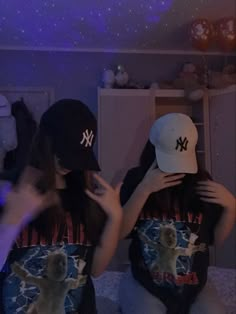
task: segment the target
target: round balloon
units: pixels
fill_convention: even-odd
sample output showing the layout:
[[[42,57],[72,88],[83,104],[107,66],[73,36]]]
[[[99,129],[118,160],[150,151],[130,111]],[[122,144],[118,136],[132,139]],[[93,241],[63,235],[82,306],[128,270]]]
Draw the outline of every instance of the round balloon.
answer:
[[[216,25],[217,39],[218,43],[220,46],[222,50],[227,52],[232,51],[236,49],[236,18],[232,17],[227,17],[229,18],[223,18],[218,21]]]
[[[213,33],[213,27],[211,23],[206,19],[198,19],[194,21],[193,21],[191,25],[190,31],[190,35],[193,47],[197,49],[202,51],[206,51],[209,48],[211,41]]]

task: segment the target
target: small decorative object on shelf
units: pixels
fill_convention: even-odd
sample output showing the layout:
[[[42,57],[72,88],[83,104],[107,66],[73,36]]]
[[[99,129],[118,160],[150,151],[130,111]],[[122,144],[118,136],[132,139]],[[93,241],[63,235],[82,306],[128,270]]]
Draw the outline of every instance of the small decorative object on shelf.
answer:
[[[122,65],[118,65],[117,70],[117,72],[115,76],[115,80],[117,87],[124,87],[128,84],[129,78],[128,74],[125,70],[124,66]]]
[[[113,88],[113,86],[115,82],[115,75],[113,71],[109,69],[108,70],[104,70],[103,75],[103,79],[104,87],[107,88]]]
[[[157,82],[153,82],[152,84],[151,82],[150,89],[159,89],[160,87],[158,83]]]
[[[227,53],[231,52],[236,51],[236,18],[232,16],[228,17],[224,17],[212,23],[206,18],[202,18],[194,20],[191,24],[190,29],[190,39],[193,47],[196,49],[205,53],[213,42],[217,44],[221,51]]]
[[[190,36],[192,43],[193,47],[199,50],[204,52],[207,51],[210,45],[211,41],[212,40],[214,31],[213,26],[210,21],[207,20],[209,19],[202,18],[196,20],[192,22],[190,29]]]
[[[211,88],[218,89],[225,88],[229,86],[234,85],[236,84],[236,66],[232,64],[230,64],[224,67],[222,72],[210,71],[209,78],[209,87]]]
[[[234,17],[227,17],[219,20],[216,24],[216,38],[219,45],[221,49],[225,52],[230,52],[236,50],[236,18]]]
[[[129,89],[144,89],[146,88],[145,84],[144,84],[141,82],[139,82],[135,80],[129,80],[128,85],[126,87]]]
[[[191,101],[198,101],[202,99],[204,95],[204,84],[201,83],[201,79],[199,74],[197,73],[197,69],[195,65],[191,63],[185,63],[183,66],[182,70],[179,75],[177,79],[174,80],[173,84],[173,88],[178,89],[184,89],[186,98]]]

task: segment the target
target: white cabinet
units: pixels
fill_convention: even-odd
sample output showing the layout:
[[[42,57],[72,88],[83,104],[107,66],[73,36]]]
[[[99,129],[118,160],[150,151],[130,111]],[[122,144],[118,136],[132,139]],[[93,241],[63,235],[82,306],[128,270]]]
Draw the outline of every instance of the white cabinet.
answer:
[[[102,170],[102,176],[108,181],[113,183],[117,182],[123,178],[129,168],[130,168],[137,164],[138,158],[145,143],[147,138],[150,126],[154,119],[154,111],[153,100],[150,94],[142,90],[132,91],[134,90],[99,89],[98,124],[98,157],[100,166]]]

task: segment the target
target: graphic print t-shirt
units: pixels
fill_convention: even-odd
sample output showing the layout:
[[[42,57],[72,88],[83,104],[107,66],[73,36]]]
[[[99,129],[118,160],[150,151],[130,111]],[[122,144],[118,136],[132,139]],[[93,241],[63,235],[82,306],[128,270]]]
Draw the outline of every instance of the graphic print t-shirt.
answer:
[[[149,203],[150,211],[146,210],[142,212],[131,235],[132,239],[130,250],[130,256],[132,272],[135,278],[151,293],[155,295],[163,301],[168,308],[170,307],[177,308],[170,313],[187,313],[187,307],[193,302],[195,297],[205,284],[207,279],[207,273],[209,262],[209,251],[208,246],[213,242],[213,230],[220,213],[220,209],[210,208],[196,214],[191,213],[191,209],[183,216],[178,208],[174,208],[171,216],[167,217],[157,209],[154,201],[153,204]],[[141,181],[143,176],[140,168],[134,168],[128,172],[121,190],[121,200],[123,204],[126,202],[140,181]],[[181,310],[178,306],[179,303],[186,304],[186,310]]]
[[[49,254],[58,250],[67,255],[68,270],[66,278],[70,278],[77,279],[79,274],[82,280],[78,288],[69,291],[65,300],[65,312],[69,313],[92,314],[96,314],[95,295],[93,284],[91,278],[89,277],[93,255],[94,248],[88,241],[84,233],[84,228],[82,223],[77,230],[77,234],[73,233],[72,220],[69,214],[66,214],[65,223],[61,226],[54,238],[50,244],[46,243],[44,239],[39,237],[36,231],[27,228],[22,232],[17,240],[15,245],[9,256],[5,269],[5,273],[1,274],[0,288],[1,294],[0,314],[11,314],[15,313],[22,314],[26,313],[30,306],[37,298],[39,294],[39,289],[35,286],[21,280],[11,269],[11,265],[16,262],[33,276],[46,277],[45,271],[47,260]],[[62,233],[62,241],[58,242],[57,237],[59,233]]]

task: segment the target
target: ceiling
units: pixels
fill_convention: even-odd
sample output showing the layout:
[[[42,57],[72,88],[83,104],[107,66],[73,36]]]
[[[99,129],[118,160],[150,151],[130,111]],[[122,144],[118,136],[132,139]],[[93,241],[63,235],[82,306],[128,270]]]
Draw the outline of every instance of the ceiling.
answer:
[[[236,0],[88,0],[84,1],[72,0],[56,0],[52,1],[42,0],[0,0],[0,49],[42,49],[95,50],[112,49],[120,51],[125,50],[190,49],[191,47],[188,36],[188,25],[191,20],[201,17],[208,18],[213,21],[219,18],[236,14]]]

